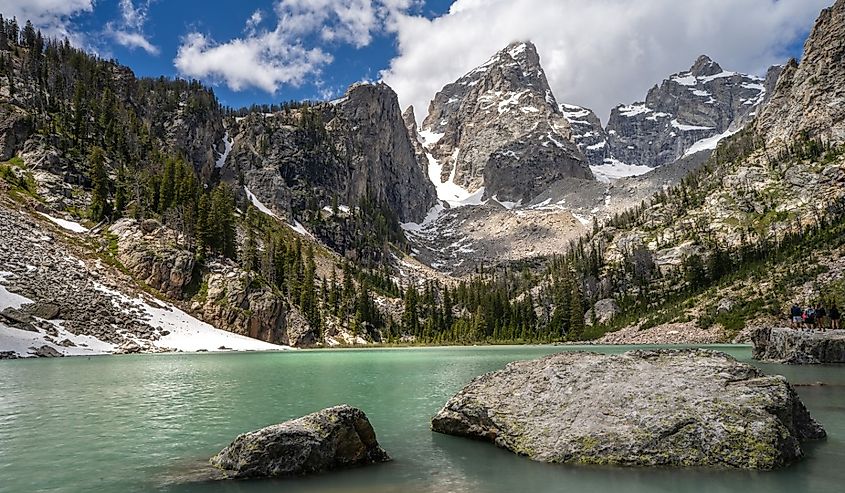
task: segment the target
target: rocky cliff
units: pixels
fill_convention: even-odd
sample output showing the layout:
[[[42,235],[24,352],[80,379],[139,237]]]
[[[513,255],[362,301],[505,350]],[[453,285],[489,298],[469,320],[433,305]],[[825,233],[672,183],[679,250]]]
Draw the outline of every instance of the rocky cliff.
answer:
[[[444,88],[434,96],[423,124],[421,133],[434,160],[442,167],[440,182],[453,183],[471,192],[484,188],[484,198],[495,197],[501,201],[527,202],[551,183],[565,177],[593,178],[586,159],[571,140],[571,127],[558,107],[540,63],[539,56],[533,44],[526,42],[515,42],[496,54],[485,63]]]
[[[822,12],[804,46],[804,54],[800,64],[792,60],[783,71],[771,102],[762,112],[755,125],[756,129],[770,143],[787,144],[797,136],[802,135],[835,143],[845,142],[845,85],[841,84],[845,76],[845,1],[838,0],[834,5]]]
[[[386,205],[401,221],[421,220],[434,204],[436,196],[432,184],[425,175],[413,142],[409,136],[395,93],[385,84],[356,84],[351,87],[343,97],[333,102],[293,108],[274,114],[254,113],[234,123],[230,131],[235,143],[224,165],[223,176],[234,180],[242,176],[244,185],[263,203],[281,215],[291,218],[302,218],[302,211],[317,211],[337,201],[340,205],[355,206],[364,198]]]
[[[675,74],[650,90],[644,101],[618,106],[612,110],[606,129],[611,156],[628,165],[658,166],[671,163],[682,157],[698,152],[712,150],[720,139],[741,129],[768,100],[771,93],[768,89],[779,76],[780,68],[771,69],[766,79],[725,70],[707,56],[701,55],[688,71]]]
[[[563,103],[560,106],[560,110],[571,126],[573,140],[581,151],[587,158],[591,166],[596,166],[604,164],[605,160],[610,157],[607,134],[596,114],[590,109],[575,105]]]

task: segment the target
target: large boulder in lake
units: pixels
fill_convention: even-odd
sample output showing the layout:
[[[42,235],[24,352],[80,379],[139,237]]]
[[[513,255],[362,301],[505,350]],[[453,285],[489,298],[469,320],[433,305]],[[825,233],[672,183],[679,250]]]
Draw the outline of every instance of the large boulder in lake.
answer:
[[[782,376],[768,376],[722,352],[703,350],[656,350],[607,355],[585,352],[566,352],[537,360],[511,363],[503,369],[476,378],[450,400],[432,420],[433,431],[481,439],[535,460],[556,463],[604,464],[630,466],[710,466],[756,469],[775,469],[802,457],[801,441],[825,437],[825,431],[813,420],[789,383]]]
[[[845,363],[845,330],[825,331],[809,331],[784,328],[774,328],[765,327],[757,329],[752,335],[753,351],[753,358],[760,360],[792,364]]]
[[[364,412],[345,404],[323,410],[300,418],[240,435],[232,443],[211,459],[211,465],[220,469],[230,478],[299,476],[332,470],[389,461],[389,457],[377,441],[375,433]]]

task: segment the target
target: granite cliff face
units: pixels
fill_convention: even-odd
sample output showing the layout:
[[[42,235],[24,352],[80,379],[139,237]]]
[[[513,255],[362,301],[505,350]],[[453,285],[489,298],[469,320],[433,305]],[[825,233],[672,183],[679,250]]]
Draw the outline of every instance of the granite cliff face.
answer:
[[[756,129],[769,142],[784,144],[803,134],[812,138],[819,138],[834,143],[845,142],[845,85],[841,84],[845,77],[845,1],[838,0],[834,5],[822,12],[804,46],[804,55],[800,64],[793,60],[786,66],[777,84],[772,100],[762,112],[755,125]]]
[[[423,124],[421,134],[434,161],[441,167],[440,183],[453,183],[473,193],[484,187],[484,198],[495,197],[499,200],[511,202],[528,201],[550,184],[564,177],[592,178],[586,159],[571,140],[571,129],[568,121],[560,111],[550,88],[534,45],[527,42],[513,43],[455,82],[447,85],[435,95]]]
[[[401,221],[421,220],[434,204],[436,196],[432,184],[425,175],[413,142],[408,134],[395,93],[385,84],[356,84],[349,89],[344,97],[332,102],[294,108],[271,114],[253,113],[235,123],[230,131],[234,141],[231,152],[223,164],[223,176],[233,180],[242,175],[244,185],[263,203],[279,214],[291,218],[309,210],[315,212],[336,200],[342,205],[356,206],[364,198],[386,205]]]
[[[771,93],[768,89],[778,77],[780,69],[774,66],[765,79],[724,70],[707,56],[700,56],[688,71],[675,74],[650,90],[644,101],[616,107],[612,110],[606,129],[611,157],[628,165],[658,166],[667,164],[697,152],[713,150],[718,141],[744,127],[766,103]]]

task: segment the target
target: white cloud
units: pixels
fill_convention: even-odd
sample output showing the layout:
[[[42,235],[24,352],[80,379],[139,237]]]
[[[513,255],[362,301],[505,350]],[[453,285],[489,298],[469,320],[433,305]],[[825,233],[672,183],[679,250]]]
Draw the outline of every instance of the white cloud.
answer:
[[[47,36],[69,39],[76,44],[81,44],[81,35],[73,30],[71,22],[73,17],[79,14],[93,11],[94,0],[0,0],[0,12],[8,18],[16,17],[21,25],[28,19]]]
[[[112,30],[109,33],[117,43],[131,49],[138,48],[142,49],[148,53],[156,56],[160,51],[158,47],[152,44],[143,34],[136,32],[129,32],[121,30]]]
[[[120,0],[121,20],[118,22],[109,22],[106,26],[105,32],[119,44],[131,49],[140,48],[152,55],[158,55],[160,51],[158,47],[151,43],[144,31],[144,27],[146,23],[151,0],[147,0],[140,3],[136,6],[132,0]]]
[[[419,0],[277,0],[274,6],[276,25],[273,29],[260,28],[266,20],[263,11],[255,11],[246,22],[243,36],[224,42],[218,42],[206,34],[195,32],[188,33],[183,39],[174,62],[177,69],[184,76],[221,81],[234,91],[254,87],[273,93],[283,84],[299,85],[311,77],[319,75],[324,66],[332,62],[331,48],[343,43],[358,48],[370,45],[375,34],[384,31],[386,21],[419,4]]]
[[[332,60],[331,55],[318,48],[306,49],[302,45],[288,44],[285,37],[275,30],[233,40],[222,44],[217,44],[200,33],[191,33],[184,38],[174,61],[176,67],[181,74],[202,79],[223,80],[233,90],[238,91],[251,87],[255,87],[270,93],[274,93],[280,84],[301,84],[307,75],[315,73],[322,66]]]
[[[433,95],[446,84],[456,79],[514,40],[530,39],[536,44],[548,78],[558,100],[592,107],[605,120],[611,108],[617,104],[642,99],[649,88],[669,74],[687,69],[699,54],[707,54],[727,69],[761,74],[771,64],[782,62],[788,46],[810,29],[820,10],[834,0],[555,0],[456,0],[447,15],[432,19],[397,12],[392,17],[388,27],[397,33],[399,53],[381,77],[398,92],[403,104],[414,104],[419,117],[423,116]]]

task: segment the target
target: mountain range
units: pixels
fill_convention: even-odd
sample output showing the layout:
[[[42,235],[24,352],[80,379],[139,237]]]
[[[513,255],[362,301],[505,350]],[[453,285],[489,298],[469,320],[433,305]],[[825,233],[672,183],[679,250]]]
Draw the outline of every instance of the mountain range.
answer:
[[[545,75],[540,54],[530,41],[515,41],[434,95],[420,126],[415,108],[401,109],[396,93],[384,83],[358,83],[337,100],[236,109],[221,107],[212,90],[195,81],[138,78],[128,69],[4,20],[0,35],[0,159],[3,265],[0,274],[0,351],[21,356],[47,346],[60,353],[159,351],[177,349],[212,349],[199,336],[186,346],[172,336],[199,324],[276,344],[299,346],[410,342],[554,341],[599,338],[614,342],[713,342],[733,339],[775,316],[796,297],[835,296],[839,289],[845,153],[845,0],[822,12],[806,43],[803,59],[770,68],[764,77],[731,72],[703,54],[686,70],[666,76],[639,101],[615,106],[605,126],[591,109],[556,99]],[[807,271],[799,277],[783,273],[800,251]],[[160,324],[156,309],[182,314],[172,329]]]

